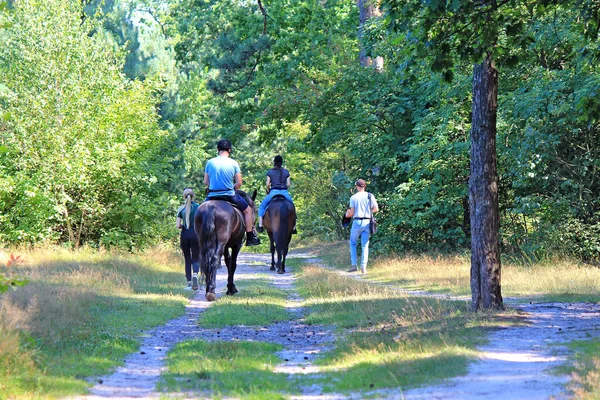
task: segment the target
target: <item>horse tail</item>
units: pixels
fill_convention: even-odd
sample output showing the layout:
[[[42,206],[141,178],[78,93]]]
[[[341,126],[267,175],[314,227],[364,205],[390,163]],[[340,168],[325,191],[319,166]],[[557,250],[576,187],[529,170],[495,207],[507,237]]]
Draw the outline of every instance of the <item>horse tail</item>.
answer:
[[[290,227],[288,223],[287,214],[290,212],[287,200],[278,204],[279,210],[279,228],[274,233],[274,238],[278,251],[284,251],[287,244],[289,244],[289,237],[292,227]]]
[[[201,272],[207,277],[210,277],[214,266],[214,259],[216,258],[217,242],[217,236],[215,224],[215,211],[211,209],[206,209],[202,219],[201,237],[202,239],[200,245],[201,252],[200,259]]]

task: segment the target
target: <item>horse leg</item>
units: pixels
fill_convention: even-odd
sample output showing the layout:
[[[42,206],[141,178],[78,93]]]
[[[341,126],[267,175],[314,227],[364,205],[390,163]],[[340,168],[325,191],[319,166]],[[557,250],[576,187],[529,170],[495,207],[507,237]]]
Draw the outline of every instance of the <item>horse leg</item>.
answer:
[[[270,242],[271,263],[270,271],[275,271],[275,257],[274,259],[275,251],[275,243],[273,239],[273,234],[274,233],[270,232],[268,234]]]
[[[285,273],[285,263],[289,249],[289,244],[291,240],[291,235],[290,235],[287,243],[283,250],[282,265],[282,272]]]
[[[231,256],[230,251],[227,247],[224,252],[224,260],[227,267],[229,270]]]
[[[283,244],[277,243],[277,268],[277,272],[278,274],[282,274],[284,273],[284,269],[282,265],[283,255]]]
[[[237,257],[242,246],[237,246],[232,248],[231,256],[229,262],[227,263],[228,273],[228,280],[227,287],[228,289],[226,293],[228,295],[233,295],[238,292],[238,291],[233,281],[235,271],[237,267]]]

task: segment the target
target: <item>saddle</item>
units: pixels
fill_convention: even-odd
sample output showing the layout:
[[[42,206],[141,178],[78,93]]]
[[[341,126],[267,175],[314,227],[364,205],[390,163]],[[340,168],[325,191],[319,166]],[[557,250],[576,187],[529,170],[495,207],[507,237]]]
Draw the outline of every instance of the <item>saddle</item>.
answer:
[[[205,201],[207,201],[218,200],[227,202],[230,204],[236,209],[240,211],[243,211],[235,203],[231,201],[229,196],[214,196]]]

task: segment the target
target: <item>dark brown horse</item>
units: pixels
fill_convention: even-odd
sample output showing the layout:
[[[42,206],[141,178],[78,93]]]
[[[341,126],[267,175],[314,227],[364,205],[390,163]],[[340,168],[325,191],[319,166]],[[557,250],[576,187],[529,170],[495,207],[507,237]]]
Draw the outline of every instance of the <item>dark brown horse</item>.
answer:
[[[233,281],[237,263],[237,257],[243,245],[245,237],[245,227],[243,213],[227,201],[218,199],[203,202],[198,208],[195,214],[194,227],[200,244],[200,269],[206,280],[206,300],[213,302],[216,298],[215,292],[216,286],[216,273],[221,264],[221,259],[224,255],[228,272],[227,295],[232,295],[238,292]],[[256,189],[251,198],[244,191],[237,191],[255,211],[254,200],[256,196]]]
[[[275,196],[268,207],[263,220],[264,227],[267,231],[270,241],[270,250],[272,258],[271,270],[276,270],[280,274],[285,273],[285,260],[288,252],[293,230],[296,224],[296,211],[293,203],[282,196]],[[277,251],[277,261],[275,264],[275,251]]]

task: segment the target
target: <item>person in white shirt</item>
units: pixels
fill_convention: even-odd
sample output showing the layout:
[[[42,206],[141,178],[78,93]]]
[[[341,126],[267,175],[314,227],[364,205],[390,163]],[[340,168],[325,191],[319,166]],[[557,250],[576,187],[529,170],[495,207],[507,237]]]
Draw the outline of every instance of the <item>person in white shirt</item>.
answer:
[[[372,194],[365,191],[366,183],[363,179],[358,179],[355,183],[357,193],[350,197],[349,209],[346,211],[345,218],[353,218],[350,239],[350,248],[351,266],[348,272],[357,272],[357,246],[360,237],[361,248],[362,250],[361,257],[361,272],[365,274],[368,260],[368,251],[370,235],[370,223],[373,213],[379,212],[378,204],[375,198]]]

